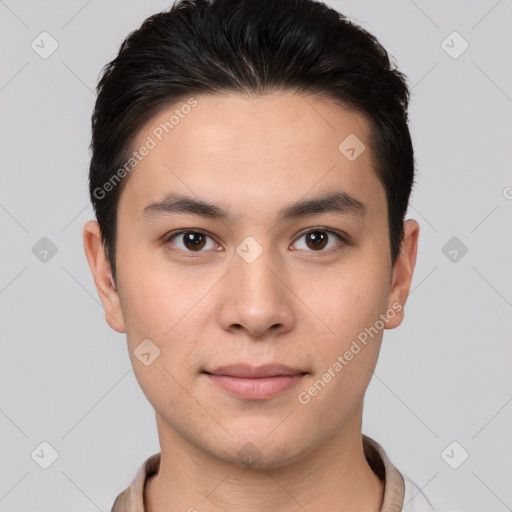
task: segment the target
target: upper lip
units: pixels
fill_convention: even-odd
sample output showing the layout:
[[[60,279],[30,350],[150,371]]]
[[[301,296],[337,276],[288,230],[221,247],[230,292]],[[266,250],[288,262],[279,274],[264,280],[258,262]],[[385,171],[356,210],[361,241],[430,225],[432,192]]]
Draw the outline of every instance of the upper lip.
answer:
[[[293,375],[304,374],[305,372],[299,369],[280,364],[269,364],[255,367],[247,364],[238,364],[236,365],[222,366],[210,371],[205,371],[205,373],[217,375],[231,376],[236,377],[255,378],[270,377],[286,375]]]

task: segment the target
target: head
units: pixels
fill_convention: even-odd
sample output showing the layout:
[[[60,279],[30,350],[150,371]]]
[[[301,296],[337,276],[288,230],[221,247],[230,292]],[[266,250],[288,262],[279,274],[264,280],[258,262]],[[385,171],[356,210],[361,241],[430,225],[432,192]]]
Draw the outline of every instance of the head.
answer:
[[[243,0],[185,0],[149,18],[122,43],[118,56],[103,69],[92,119],[90,194],[98,221],[86,224],[83,244],[110,327],[125,332],[136,377],[162,425],[205,452],[236,462],[249,442],[261,453],[261,465],[276,466],[305,455],[344,427],[359,428],[362,400],[378,356],[383,330],[400,325],[416,258],[418,226],[415,221],[404,222],[414,178],[413,150],[407,123],[408,91],[404,76],[392,65],[386,51],[373,36],[322,3],[306,0],[271,0],[261,3]],[[240,398],[212,383],[208,375],[220,367],[240,363],[256,366],[278,362],[300,370],[302,377],[287,390],[265,399]],[[141,348],[151,353],[151,364],[143,364],[137,355]],[[295,410],[277,430],[284,411]]]

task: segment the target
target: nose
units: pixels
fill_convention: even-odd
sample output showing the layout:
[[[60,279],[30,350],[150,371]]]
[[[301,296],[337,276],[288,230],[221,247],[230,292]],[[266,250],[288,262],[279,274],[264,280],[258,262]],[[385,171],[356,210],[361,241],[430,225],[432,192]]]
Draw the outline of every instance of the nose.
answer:
[[[292,328],[294,320],[293,296],[284,262],[279,262],[270,250],[265,249],[253,260],[247,257],[242,251],[234,255],[231,269],[223,279],[217,311],[218,320],[224,330],[234,332],[245,331],[250,337],[267,339],[288,331]]]

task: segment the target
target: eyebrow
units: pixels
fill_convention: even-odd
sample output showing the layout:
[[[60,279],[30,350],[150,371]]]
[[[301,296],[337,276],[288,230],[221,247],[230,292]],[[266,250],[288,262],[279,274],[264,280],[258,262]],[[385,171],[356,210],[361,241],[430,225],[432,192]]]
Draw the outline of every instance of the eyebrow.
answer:
[[[293,203],[281,209],[278,213],[276,219],[278,223],[289,219],[325,213],[334,213],[362,217],[366,214],[367,209],[364,203],[345,192],[337,190],[325,193],[323,195]],[[215,204],[181,194],[172,193],[167,195],[160,201],[151,203],[144,208],[141,215],[141,219],[149,219],[163,215],[184,214],[190,214],[197,215],[215,220],[233,222],[234,216],[229,210]]]

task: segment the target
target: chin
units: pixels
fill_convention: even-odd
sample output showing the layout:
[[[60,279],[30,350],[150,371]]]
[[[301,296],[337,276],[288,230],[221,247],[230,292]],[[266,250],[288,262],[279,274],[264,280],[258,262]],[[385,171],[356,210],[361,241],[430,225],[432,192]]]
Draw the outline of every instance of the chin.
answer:
[[[247,433],[234,436],[230,443],[219,450],[217,448],[215,455],[229,463],[243,468],[252,469],[274,469],[286,466],[295,462],[307,455],[308,447],[299,445],[299,437],[305,443],[304,437],[293,435],[283,429],[278,436],[276,432],[268,435],[261,430],[259,434],[248,435]]]

